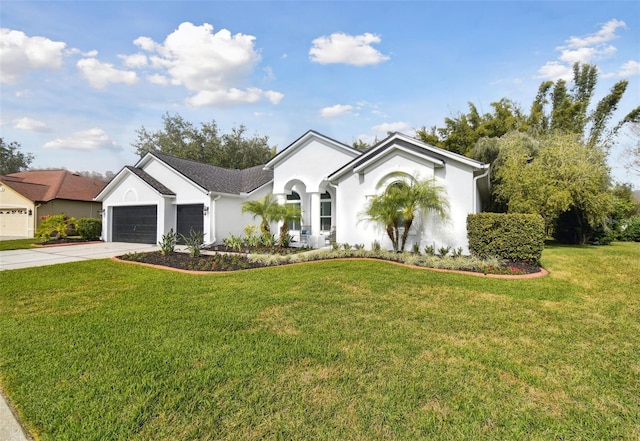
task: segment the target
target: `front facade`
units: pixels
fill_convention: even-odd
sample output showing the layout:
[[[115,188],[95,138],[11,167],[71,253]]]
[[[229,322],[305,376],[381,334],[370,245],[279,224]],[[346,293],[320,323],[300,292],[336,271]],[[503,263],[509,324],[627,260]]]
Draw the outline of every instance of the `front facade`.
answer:
[[[265,165],[245,170],[230,170],[150,152],[133,167],[125,167],[96,198],[103,203],[103,236],[106,241],[158,243],[169,229],[185,234],[191,229],[205,233],[205,243],[219,243],[231,234],[240,235],[247,224],[258,224],[260,220],[242,212],[242,203],[272,194],[281,204],[297,204],[301,210],[302,220],[291,223],[290,230],[294,243],[323,247],[331,242],[361,244],[369,249],[375,240],[385,248],[392,248],[382,226],[368,223],[363,219],[363,213],[370,197],[403,178],[433,179],[446,190],[449,212],[446,221],[430,215],[418,220],[410,230],[408,248],[414,244],[467,249],[466,214],[480,212],[488,195],[489,169],[487,165],[423,143],[406,135],[395,133],[365,152],[356,149],[310,130],[279,153]]]

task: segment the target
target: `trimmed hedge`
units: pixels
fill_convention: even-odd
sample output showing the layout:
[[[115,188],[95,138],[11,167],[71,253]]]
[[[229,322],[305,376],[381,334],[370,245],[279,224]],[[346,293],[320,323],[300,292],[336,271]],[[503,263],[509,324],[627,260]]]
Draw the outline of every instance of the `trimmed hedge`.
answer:
[[[545,233],[544,221],[540,215],[531,214],[483,213],[467,215],[467,231],[469,242],[469,249],[472,255],[482,258],[493,257],[518,261],[539,262],[544,245]]]
[[[95,240],[99,239],[101,235],[102,225],[102,220],[99,218],[79,218],[76,223],[76,229],[79,235],[84,239],[91,240]]]

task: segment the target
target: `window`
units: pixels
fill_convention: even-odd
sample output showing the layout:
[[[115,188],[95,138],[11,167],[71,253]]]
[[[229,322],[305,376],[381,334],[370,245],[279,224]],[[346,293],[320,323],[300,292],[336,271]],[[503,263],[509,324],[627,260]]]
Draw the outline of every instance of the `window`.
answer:
[[[327,191],[320,196],[320,227],[321,231],[330,231],[332,224],[332,216],[331,205],[332,203],[330,194]]]
[[[287,199],[286,203],[296,206],[301,210],[301,200],[300,195],[293,190],[291,194],[287,195]],[[288,226],[289,230],[297,231],[301,229],[300,219],[296,219],[298,220],[293,220],[288,222]]]

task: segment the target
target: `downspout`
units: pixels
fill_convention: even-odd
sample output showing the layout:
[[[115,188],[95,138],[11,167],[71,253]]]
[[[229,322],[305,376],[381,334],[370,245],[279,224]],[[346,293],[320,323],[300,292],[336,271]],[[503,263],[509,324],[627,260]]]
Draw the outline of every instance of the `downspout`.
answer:
[[[477,198],[478,190],[477,183],[480,178],[486,177],[489,175],[490,171],[490,166],[488,166],[486,170],[487,171],[482,174],[475,177],[474,177],[473,181],[474,185],[473,190],[473,206],[474,214],[480,211],[476,211],[477,209]]]
[[[208,215],[211,216],[209,224],[214,234],[217,232],[216,227],[215,212],[216,214],[215,203],[216,201],[221,198],[221,195],[217,195],[214,199],[211,200],[211,207],[208,212]],[[210,244],[215,244],[216,240],[217,242],[217,238],[218,237],[214,236],[211,239]]]

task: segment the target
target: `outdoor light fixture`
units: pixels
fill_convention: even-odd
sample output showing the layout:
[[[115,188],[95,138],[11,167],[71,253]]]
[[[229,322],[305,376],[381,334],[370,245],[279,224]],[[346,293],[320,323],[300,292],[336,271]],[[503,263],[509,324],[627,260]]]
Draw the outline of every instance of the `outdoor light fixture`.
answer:
[[[207,215],[209,211],[209,207],[208,206],[204,206],[203,209],[203,215]]]
[[[100,214],[98,215],[102,215],[100,216],[104,215],[105,211],[104,209],[100,209],[98,213]]]
[[[29,209],[28,211],[28,215],[31,216],[33,215],[33,213],[32,209]]]

